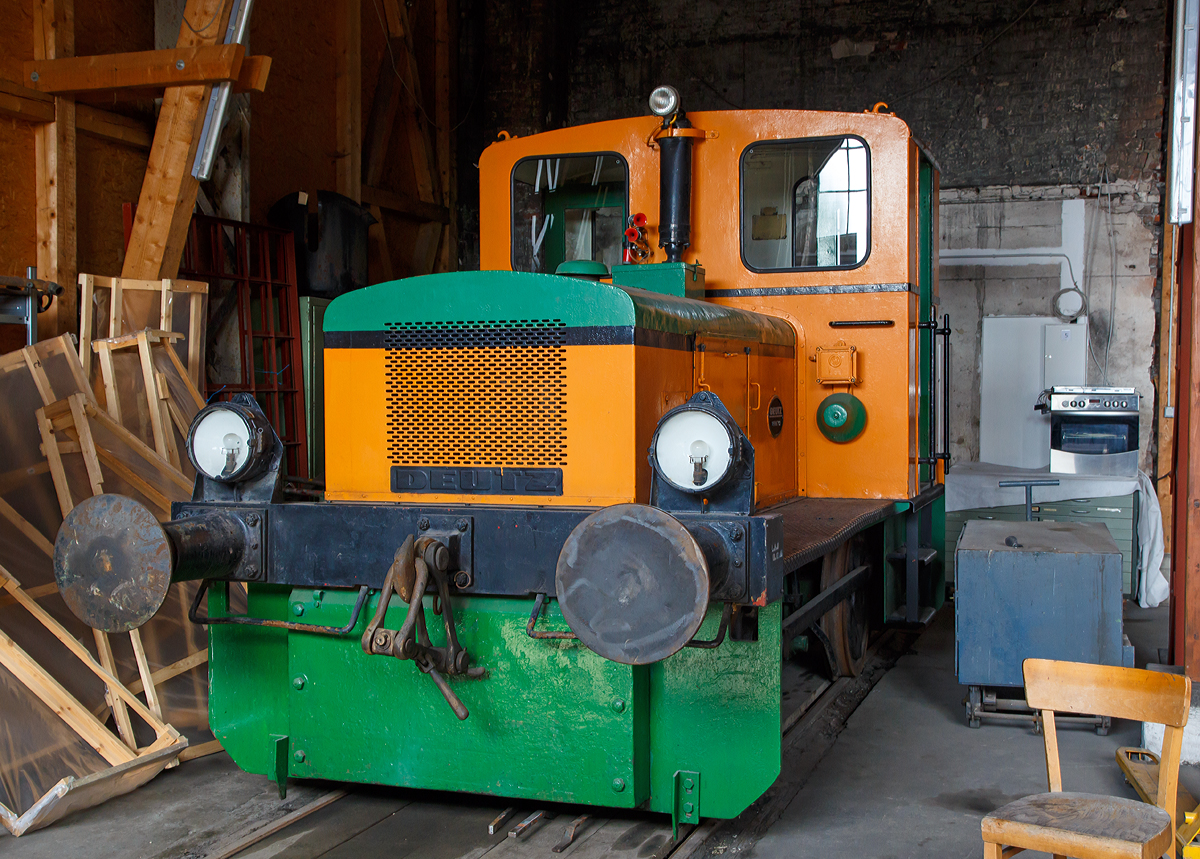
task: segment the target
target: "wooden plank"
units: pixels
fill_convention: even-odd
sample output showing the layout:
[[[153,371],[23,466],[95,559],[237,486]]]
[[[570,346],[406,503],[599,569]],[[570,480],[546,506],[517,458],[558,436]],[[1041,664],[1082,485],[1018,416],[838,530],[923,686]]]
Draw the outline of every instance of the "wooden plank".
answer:
[[[435,0],[435,106],[437,157],[444,204],[451,214],[441,244],[439,267],[443,272],[457,269],[458,240],[457,219],[454,215],[457,206],[456,145],[455,123],[456,109],[457,32],[455,24],[458,19],[457,3],[447,0]]]
[[[1181,563],[1174,561],[1174,599],[1182,598],[1183,628],[1179,631],[1184,645],[1182,654],[1177,649],[1173,656],[1175,664],[1184,664],[1187,676],[1195,682],[1200,681],[1200,348],[1195,347],[1200,335],[1200,242],[1195,241],[1193,232],[1188,263],[1190,304],[1189,313],[1190,328],[1180,330],[1181,347],[1187,340],[1189,365],[1186,369],[1186,389],[1183,367],[1180,374],[1180,402],[1176,420],[1186,419],[1187,449],[1180,451],[1176,472],[1181,483],[1179,494],[1186,496],[1185,515],[1182,519],[1185,545],[1173,547],[1177,555],[1183,548]],[[1200,202],[1200,183],[1196,184],[1195,196]],[[1186,416],[1179,415],[1186,409]]]
[[[180,358],[174,349],[167,348],[166,351],[170,360],[174,365],[181,378],[188,383],[187,388],[189,394],[192,398],[197,409],[203,408],[206,404],[205,400],[198,390],[191,376],[191,367],[185,369]]]
[[[120,460],[104,448],[98,450],[100,457],[111,470],[133,486],[161,510],[169,515],[172,500],[131,470]]]
[[[31,542],[52,559],[54,552],[54,544],[34,526],[23,517],[4,499],[0,497],[0,515],[12,524]]]
[[[122,271],[124,277],[155,279],[173,276],[177,273],[199,185],[191,172],[211,85],[169,87],[165,90],[151,151]],[[214,44],[224,37],[232,0],[188,0],[176,47],[185,47]]]
[[[59,683],[0,629],[0,663],[110,764],[120,764],[134,759],[136,755],[115,736],[111,733]]]
[[[406,24],[402,20],[400,16],[399,6],[400,0],[383,0],[383,5],[388,32],[388,37],[394,39],[403,38]]]
[[[26,346],[22,350],[28,369],[43,402],[43,406],[51,404],[58,399],[45,373],[39,356],[33,346]]]
[[[158,396],[155,372],[150,351],[150,343],[146,331],[138,332],[137,340],[140,363],[143,376],[154,442],[155,451],[165,460],[171,460],[166,438],[167,429],[164,425],[163,415]],[[177,462],[171,464],[177,467]]]
[[[127,707],[117,694],[115,685],[107,685],[106,698],[112,711],[119,735],[128,747],[136,753],[137,744]],[[117,673],[110,642],[106,633],[100,630],[93,629],[93,633],[100,664],[108,673],[116,677]]]
[[[244,58],[238,78],[234,83],[232,89],[233,93],[252,92],[264,92],[271,67],[271,57],[263,56],[248,56]]]
[[[89,417],[95,420],[107,429],[117,435],[138,454],[153,465],[190,497],[194,482],[190,480],[139,439],[89,402],[85,404],[85,410]]]
[[[368,229],[368,239],[370,247],[370,259],[378,262],[378,271],[371,271],[372,282],[387,281],[393,280],[395,276],[385,228],[383,222],[383,215],[379,206],[371,206],[369,211],[375,221]]]
[[[419,199],[427,202],[441,202],[436,161],[424,110],[419,100],[422,88],[407,10],[405,3],[397,3],[395,7],[403,33],[402,39],[404,47],[402,55],[397,57],[398,66],[408,96],[404,111]]]
[[[47,416],[45,407],[35,412],[42,441],[42,451],[48,462],[61,512],[64,518],[70,512],[74,505],[51,421]]]
[[[386,165],[393,130],[402,95],[402,86],[397,78],[393,60],[395,53],[404,49],[401,40],[388,40],[397,44],[386,46],[379,67],[373,100],[362,142],[362,181],[364,186],[379,186]]]
[[[76,132],[148,150],[152,142],[152,131],[150,126],[143,120],[119,114],[89,105],[76,104]],[[56,118],[54,97],[11,81],[0,79],[0,115],[35,123],[51,123]],[[248,58],[243,63],[243,69],[249,60],[267,58]]]
[[[94,442],[84,409],[82,395],[76,394],[69,398],[76,436],[81,448],[81,452],[88,475],[93,496],[103,494],[103,475],[100,465],[96,446]]]
[[[238,79],[245,53],[243,45],[209,44],[158,50],[28,61],[24,63],[24,84],[37,91],[59,95],[133,88],[153,88],[233,81]]]
[[[153,132],[151,126],[144,120],[125,116],[84,104],[76,104],[76,132],[82,134],[144,150],[149,150],[153,142]]]
[[[169,680],[207,662],[209,652],[205,649],[196,652],[170,665],[153,672],[151,679],[155,686],[160,686]],[[129,690],[136,694],[143,690],[143,681],[136,680],[127,685]]]
[[[155,388],[157,399],[156,407],[159,412],[161,422],[163,426],[168,458],[176,469],[180,469],[181,462],[174,435],[171,429],[172,422],[170,411],[171,403],[168,386],[165,374],[155,371]],[[183,429],[182,434],[186,437],[187,431]]]
[[[104,683],[114,689],[117,696],[155,731],[160,740],[164,737],[178,737],[178,731],[155,716],[115,675],[103,667],[72,634],[39,605],[20,587],[20,583],[0,565],[0,586],[9,593],[81,661],[84,665]]]
[[[362,152],[361,58],[361,0],[335,0],[335,80],[336,106],[335,118],[336,164],[336,191],[358,202],[361,198]]]
[[[372,186],[362,186],[362,202],[380,207],[403,217],[421,222],[448,224],[451,219],[450,211],[447,207],[434,203],[426,202],[408,195]]]
[[[1178,335],[1178,297],[1176,255],[1176,242],[1179,228],[1175,225],[1164,224],[1162,266],[1163,281],[1159,322],[1159,343],[1157,391],[1159,412],[1157,421],[1158,431],[1157,439],[1156,488],[1161,510],[1165,553],[1172,553],[1172,530],[1173,500],[1177,480],[1174,470],[1176,421],[1174,417],[1178,396],[1177,375],[1173,360],[1175,351],[1175,339]]]
[[[100,365],[102,381],[105,392],[105,403],[108,414],[116,421],[123,424],[118,392],[115,382],[115,370],[113,365],[112,348],[106,341],[96,341],[92,344],[96,349]]]
[[[203,858],[205,859],[229,859],[249,847],[317,811],[346,796],[346,790],[334,790],[271,823],[236,833],[226,841],[219,844]]]
[[[212,741],[189,747],[179,754],[179,761],[184,762],[224,751],[223,747],[218,739]]]
[[[163,719],[163,712],[151,670],[147,659],[139,629],[130,630],[130,640],[139,674],[139,678],[146,695],[147,704],[151,710],[159,719]]]
[[[85,376],[90,375],[92,348],[91,344],[93,335],[94,324],[95,276],[90,274],[82,273],[78,277],[80,288],[80,324],[78,342],[78,354]]]
[[[51,310],[39,316],[39,338],[45,339],[52,335],[76,331],[77,300],[74,286],[77,268],[76,201],[76,113],[74,100],[60,97],[55,99],[55,120],[35,128],[35,165],[37,200],[36,225],[37,250],[36,261],[39,277],[64,286],[62,294],[55,298]],[[71,57],[74,53],[74,25],[73,0],[39,0],[34,6],[34,59],[43,60]]]
[[[39,123],[53,122],[55,118],[54,98],[22,86],[14,82],[0,79],[0,114],[15,119]]]
[[[204,342],[207,321],[204,317],[204,298],[199,295],[192,295],[189,300],[189,326],[187,344],[187,353],[188,357],[186,377],[190,382],[193,390],[198,390],[201,384],[201,376],[206,374],[202,366],[200,349]],[[175,354],[172,348],[171,355]]]

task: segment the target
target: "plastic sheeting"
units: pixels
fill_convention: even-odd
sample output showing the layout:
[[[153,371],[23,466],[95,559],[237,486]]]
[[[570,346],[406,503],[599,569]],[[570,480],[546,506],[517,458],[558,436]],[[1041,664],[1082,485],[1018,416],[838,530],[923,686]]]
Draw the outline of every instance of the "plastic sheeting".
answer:
[[[111,290],[103,287],[94,289],[92,303],[93,307],[91,339],[96,340],[131,333],[145,329],[158,329],[162,326],[161,292],[141,290],[123,290],[121,330],[116,332],[110,331]],[[172,293],[168,330],[184,334],[184,339],[176,341],[172,346],[184,365],[188,367],[188,338],[190,329],[192,293]],[[198,351],[199,385],[203,385],[205,380],[206,343],[203,334],[197,340],[194,348]],[[198,314],[202,333],[207,319],[208,294],[200,294]]]
[[[42,452],[36,412],[46,404],[87,390],[72,337],[61,337],[33,347],[49,389],[41,393],[21,351],[0,357],[0,493],[0,563],[36,601],[96,656],[94,634],[68,610],[54,588],[52,560],[48,552],[63,518],[52,475]],[[108,764],[11,674],[0,667],[0,802],[20,815],[65,775],[83,776],[108,768]],[[108,718],[104,685],[73,654],[7,593],[0,590],[0,630],[54,676],[61,685],[104,722]],[[161,613],[141,630],[150,669],[161,669],[205,647],[205,631],[185,620],[194,585],[185,593],[176,585]],[[207,727],[207,673],[203,665],[157,686],[167,722],[196,733]],[[170,499],[184,499],[189,493],[158,471],[116,433],[91,420],[94,441]],[[81,453],[68,451],[62,458],[72,502],[77,503],[93,494]],[[111,635],[117,676],[129,685],[138,675],[128,635]],[[119,492],[147,502],[138,490],[103,464],[104,491]],[[151,743],[155,733],[133,716],[138,744]],[[18,516],[27,523],[28,534],[12,520]],[[69,436],[59,431],[56,437],[66,443]],[[151,504],[164,518],[168,513]]]

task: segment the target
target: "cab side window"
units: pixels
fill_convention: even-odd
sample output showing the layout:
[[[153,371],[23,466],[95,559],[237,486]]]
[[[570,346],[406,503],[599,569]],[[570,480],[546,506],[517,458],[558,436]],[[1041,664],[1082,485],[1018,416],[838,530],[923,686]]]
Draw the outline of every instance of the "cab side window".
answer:
[[[512,267],[514,271],[553,273],[561,263],[571,260],[594,260],[610,266],[620,263],[628,197],[628,169],[624,158],[613,152],[582,155],[550,155],[524,159],[518,162],[512,173]]]
[[[870,187],[869,150],[861,137],[840,137],[757,143],[747,149],[742,158],[742,255],[747,268],[757,271],[821,270],[858,267],[868,258],[870,243]]]

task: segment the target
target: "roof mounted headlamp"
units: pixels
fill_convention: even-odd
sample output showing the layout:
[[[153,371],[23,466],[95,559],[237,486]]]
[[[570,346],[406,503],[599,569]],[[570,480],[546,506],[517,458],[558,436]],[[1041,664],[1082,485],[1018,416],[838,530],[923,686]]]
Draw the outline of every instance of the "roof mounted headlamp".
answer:
[[[678,92],[675,88],[668,85],[663,85],[654,89],[649,98],[649,107],[654,114],[661,117],[668,117],[678,112],[680,105],[680,97]]]

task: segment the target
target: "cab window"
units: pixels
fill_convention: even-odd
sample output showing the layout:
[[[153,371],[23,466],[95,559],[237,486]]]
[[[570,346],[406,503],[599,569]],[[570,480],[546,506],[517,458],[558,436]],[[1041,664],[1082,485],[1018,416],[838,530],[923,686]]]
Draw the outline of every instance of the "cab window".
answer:
[[[512,176],[512,270],[517,271],[553,273],[561,263],[571,260],[594,260],[610,266],[621,263],[623,233],[626,227],[628,188],[628,169],[624,158],[613,152],[581,155],[554,155],[523,159],[516,164]]]
[[[756,143],[746,150],[742,159],[742,204],[741,245],[744,264],[754,271],[792,271],[854,268],[865,261],[870,251],[870,186],[869,149],[860,137],[846,136],[789,141]]]

